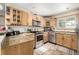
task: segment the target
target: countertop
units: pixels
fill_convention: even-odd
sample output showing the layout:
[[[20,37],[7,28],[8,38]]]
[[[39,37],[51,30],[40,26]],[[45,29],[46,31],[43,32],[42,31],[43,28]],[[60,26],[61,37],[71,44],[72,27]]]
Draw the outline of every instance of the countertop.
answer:
[[[5,35],[0,35],[0,47],[1,49],[1,44],[3,40],[4,38],[5,40]]]
[[[5,47],[6,46],[10,46],[18,44],[25,42],[31,41],[35,39],[35,34],[33,33],[21,33],[23,34],[13,36],[7,37],[6,38],[6,43],[2,45]]]
[[[0,55],[1,53],[1,44],[3,40],[5,37],[5,35],[0,35]]]
[[[77,32],[74,30],[54,30],[58,32],[58,31],[62,32],[60,31],[65,32]]]

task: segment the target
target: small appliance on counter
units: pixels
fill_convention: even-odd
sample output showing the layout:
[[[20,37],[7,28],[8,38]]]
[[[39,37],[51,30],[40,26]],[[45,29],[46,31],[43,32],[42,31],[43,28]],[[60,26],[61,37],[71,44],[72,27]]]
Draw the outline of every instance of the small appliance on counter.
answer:
[[[7,30],[6,36],[10,36],[19,35],[20,33],[20,31],[13,30],[11,27],[8,27],[8,32]]]
[[[49,31],[52,29],[49,27],[44,27],[44,32]]]
[[[0,26],[0,35],[4,35],[6,32],[5,26]]]

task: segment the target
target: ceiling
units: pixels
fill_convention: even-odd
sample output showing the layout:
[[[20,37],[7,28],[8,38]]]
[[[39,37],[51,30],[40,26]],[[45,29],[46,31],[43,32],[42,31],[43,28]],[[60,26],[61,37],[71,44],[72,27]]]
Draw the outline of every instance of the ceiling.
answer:
[[[79,9],[79,3],[15,3],[11,4],[18,7],[16,8],[20,7],[18,8],[24,8],[22,9],[28,10],[32,12],[34,14],[45,16],[47,16],[56,15],[61,13],[66,12],[73,10]]]

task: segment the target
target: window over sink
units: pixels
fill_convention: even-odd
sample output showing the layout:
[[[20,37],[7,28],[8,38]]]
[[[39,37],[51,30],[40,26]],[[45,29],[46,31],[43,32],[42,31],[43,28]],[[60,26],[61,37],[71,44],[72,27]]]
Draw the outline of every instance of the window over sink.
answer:
[[[57,19],[57,29],[75,29],[76,27],[76,16],[68,16],[70,17],[66,17]]]

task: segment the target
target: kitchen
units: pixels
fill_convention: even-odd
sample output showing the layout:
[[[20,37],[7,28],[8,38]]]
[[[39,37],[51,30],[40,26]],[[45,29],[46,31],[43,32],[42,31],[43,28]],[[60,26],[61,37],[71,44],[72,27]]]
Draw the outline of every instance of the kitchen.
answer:
[[[3,35],[4,38],[1,38],[0,45],[0,54],[3,55],[74,55],[79,54],[79,42],[78,38],[79,32],[79,22],[78,24],[79,20],[78,21],[79,17],[79,4],[77,3],[50,3],[52,4],[46,3],[9,3],[7,4],[3,4],[6,6],[4,6],[1,4],[4,8],[3,8],[5,11],[6,12],[2,12],[4,16],[5,19],[2,20],[4,20],[2,24],[0,22],[0,27],[4,22],[3,31],[5,32],[0,31],[1,36]]]

